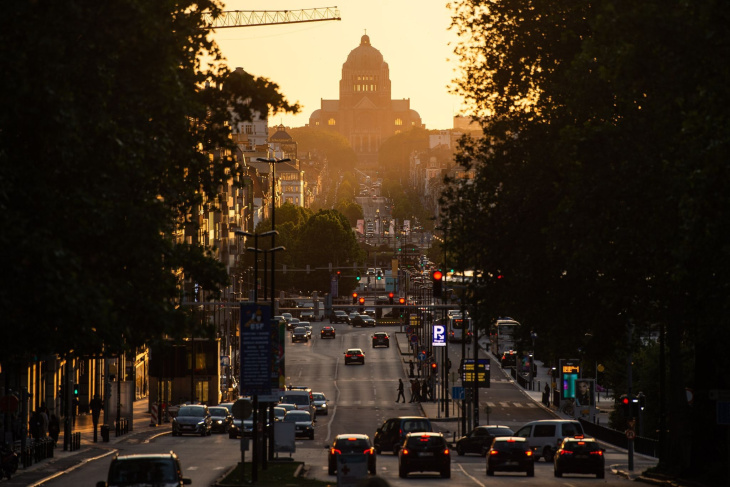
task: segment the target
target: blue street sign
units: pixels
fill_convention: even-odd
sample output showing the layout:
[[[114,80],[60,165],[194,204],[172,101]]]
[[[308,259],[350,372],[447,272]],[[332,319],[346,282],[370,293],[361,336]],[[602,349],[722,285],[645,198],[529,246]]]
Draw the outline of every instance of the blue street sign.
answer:
[[[441,325],[433,325],[432,342],[432,346],[437,346],[446,347],[446,330],[445,326]]]
[[[452,399],[457,400],[464,400],[465,398],[465,391],[464,387],[459,386],[455,386],[453,387],[452,388]]]

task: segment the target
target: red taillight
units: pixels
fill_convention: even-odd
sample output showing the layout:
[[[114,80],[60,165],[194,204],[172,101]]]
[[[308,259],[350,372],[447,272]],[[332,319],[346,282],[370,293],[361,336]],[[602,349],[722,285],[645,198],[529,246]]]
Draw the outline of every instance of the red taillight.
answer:
[[[449,455],[450,453],[449,449],[447,447],[445,450],[444,448],[443,454],[445,455]]]
[[[603,451],[601,450],[597,450],[599,451],[591,451],[590,454],[593,455],[603,456]]]
[[[572,455],[573,453],[572,451],[566,450],[560,450],[560,454],[561,456],[566,455]]]
[[[532,450],[529,450],[525,451],[526,456],[531,457],[533,454]]]
[[[331,451],[331,453],[334,455],[343,453],[338,449],[332,448]]]
[[[495,450],[490,450],[489,454],[493,456],[499,455],[499,451]]]
[[[375,453],[374,452],[373,448],[370,448],[363,451],[363,453],[367,455],[371,455]]]
[[[403,455],[408,455],[410,453],[408,449],[407,448],[403,448],[401,451]]]

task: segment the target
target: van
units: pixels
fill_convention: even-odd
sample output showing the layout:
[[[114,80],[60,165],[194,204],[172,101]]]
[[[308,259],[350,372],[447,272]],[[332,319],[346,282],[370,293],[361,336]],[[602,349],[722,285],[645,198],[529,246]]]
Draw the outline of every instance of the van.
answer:
[[[538,461],[542,457],[548,462],[552,462],[554,455],[557,450],[557,445],[566,437],[584,436],[584,432],[580,423],[575,420],[557,420],[539,420],[530,422],[518,429],[514,436],[526,438],[534,452],[534,461]]]
[[[280,403],[294,404],[298,410],[308,411],[313,419],[316,417],[316,407],[314,403],[311,389],[307,389],[303,390],[299,389],[300,390],[288,390],[284,392],[280,399]]]
[[[427,417],[413,416],[403,416],[387,419],[376,431],[373,440],[373,446],[377,455],[384,451],[392,451],[397,456],[407,434],[413,432],[434,432],[430,421]]]

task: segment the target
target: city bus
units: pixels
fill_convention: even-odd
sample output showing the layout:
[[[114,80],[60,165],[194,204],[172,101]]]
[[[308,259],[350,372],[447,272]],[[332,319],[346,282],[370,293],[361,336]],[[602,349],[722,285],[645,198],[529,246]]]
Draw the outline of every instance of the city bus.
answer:
[[[465,321],[460,314],[455,314],[448,317],[447,332],[449,341],[454,342],[461,342],[465,339],[467,343],[471,343],[473,335],[473,327],[472,320],[469,316]]]
[[[498,319],[495,325],[495,334],[492,341],[493,345],[493,352],[497,357],[501,357],[505,351],[515,350],[515,336],[517,335],[520,325],[520,323],[510,318],[505,318],[501,319]]]

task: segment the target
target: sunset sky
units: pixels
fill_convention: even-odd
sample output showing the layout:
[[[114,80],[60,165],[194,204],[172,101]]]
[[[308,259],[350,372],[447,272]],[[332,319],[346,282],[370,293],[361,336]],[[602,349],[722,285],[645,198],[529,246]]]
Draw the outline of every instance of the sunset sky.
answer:
[[[456,35],[448,29],[451,17],[444,0],[336,0],[326,3],[321,0],[226,0],[225,10],[292,10],[338,6],[342,20],[282,25],[272,25],[219,29],[213,35],[232,69],[239,67],[256,76],[265,77],[278,84],[288,100],[303,105],[300,115],[277,115],[270,120],[270,125],[282,123],[287,126],[298,127],[307,124],[311,113],[320,107],[320,99],[338,99],[342,66],[350,52],[357,47],[363,34],[367,33],[373,47],[379,50],[389,65],[393,99],[410,98],[412,108],[419,113],[427,129],[447,129],[452,127],[452,117],[460,113],[461,99],[448,93],[447,86],[456,75],[453,51]]]

